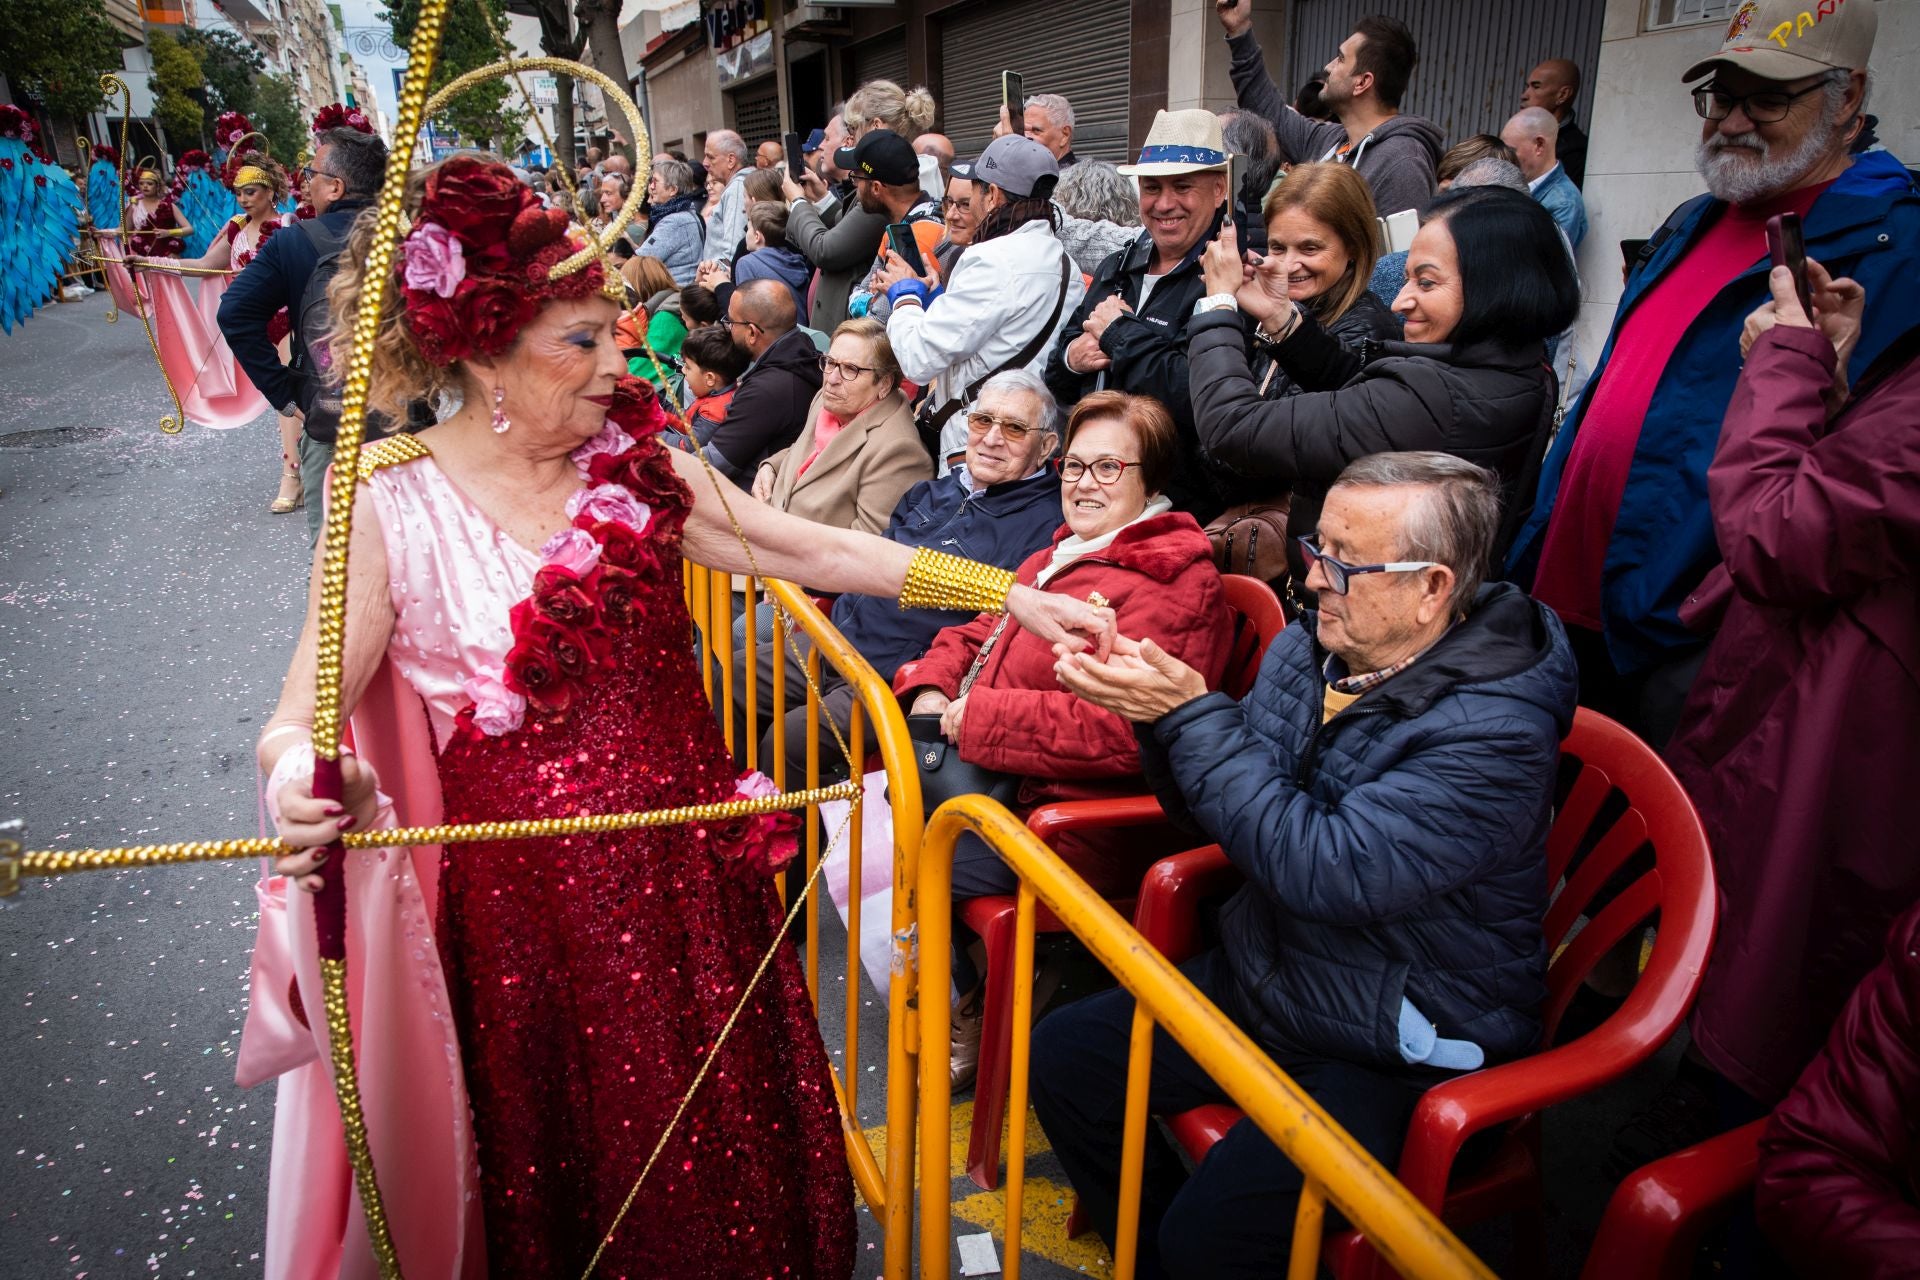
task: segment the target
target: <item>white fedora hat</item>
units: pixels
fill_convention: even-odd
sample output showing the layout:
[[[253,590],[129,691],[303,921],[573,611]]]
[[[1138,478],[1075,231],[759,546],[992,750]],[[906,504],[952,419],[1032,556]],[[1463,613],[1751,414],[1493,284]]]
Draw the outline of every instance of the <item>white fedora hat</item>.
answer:
[[[1136,164],[1119,166],[1119,173],[1129,176],[1168,176],[1186,173],[1228,170],[1230,163],[1218,117],[1208,110],[1189,109],[1157,112]]]

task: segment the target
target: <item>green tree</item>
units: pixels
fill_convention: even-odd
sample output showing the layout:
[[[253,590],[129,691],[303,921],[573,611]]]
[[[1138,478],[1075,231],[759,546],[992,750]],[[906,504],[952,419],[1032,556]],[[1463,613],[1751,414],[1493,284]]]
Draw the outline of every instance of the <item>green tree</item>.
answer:
[[[186,28],[177,38],[198,58],[207,91],[208,109],[214,116],[231,110],[252,115],[256,109],[258,78],[265,69],[265,61],[255,49],[232,32],[221,29]]]
[[[115,28],[106,19],[102,0],[7,0],[4,15],[0,17],[0,62],[13,86],[41,102],[53,115],[78,118],[101,106],[105,99],[98,82],[103,73],[122,70],[121,41]]]
[[[309,122],[303,113],[292,85],[282,77],[269,73],[257,77],[251,120],[255,128],[267,138],[271,154],[290,170],[296,167],[310,144]]]
[[[438,127],[457,133],[463,142],[478,146],[496,145],[511,149],[521,140],[529,113],[506,105],[512,88],[508,82],[493,79],[469,89],[453,99],[433,121]],[[483,3],[496,28],[503,32],[506,27],[506,0],[479,0],[475,3],[456,3],[447,13],[431,86],[435,91],[460,75],[499,60],[500,55],[478,6]],[[404,48],[409,44],[418,18],[420,0],[395,0],[383,15],[391,26],[394,40]],[[411,147],[412,139],[395,138],[395,146]]]
[[[198,58],[184,43],[162,32],[149,30],[147,41],[153,64],[151,83],[155,98],[154,117],[166,132],[173,147],[204,146],[205,111],[195,96],[203,91],[204,82]]]

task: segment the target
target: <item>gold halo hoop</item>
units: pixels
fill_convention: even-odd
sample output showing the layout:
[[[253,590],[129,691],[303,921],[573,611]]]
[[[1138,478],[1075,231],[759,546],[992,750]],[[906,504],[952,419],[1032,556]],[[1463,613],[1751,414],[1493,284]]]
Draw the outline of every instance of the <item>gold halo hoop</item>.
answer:
[[[271,158],[270,141],[264,134],[257,130],[253,130],[239,135],[227,149],[229,159],[240,152],[241,144],[250,138],[259,139],[258,151],[264,156]]]
[[[445,107],[451,98],[487,80],[510,77],[523,70],[557,73],[593,84],[624,114],[631,128],[635,153],[635,177],[624,204],[596,245],[592,244],[556,264],[548,273],[551,281],[573,274],[608,253],[617,242],[643,203],[650,174],[650,141],[643,116],[625,89],[598,70],[574,61],[548,57],[510,59],[481,67],[455,78],[431,96],[425,104],[423,115],[430,117]]]

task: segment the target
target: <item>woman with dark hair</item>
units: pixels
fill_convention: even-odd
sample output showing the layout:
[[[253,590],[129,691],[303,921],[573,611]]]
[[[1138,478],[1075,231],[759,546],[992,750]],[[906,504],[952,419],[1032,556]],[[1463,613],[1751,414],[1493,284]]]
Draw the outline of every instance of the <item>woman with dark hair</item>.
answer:
[[[903,259],[890,251],[874,282],[892,305],[887,334],[906,378],[930,388],[920,416],[923,440],[934,441],[937,464],[965,450],[967,428],[961,415],[978,387],[996,372],[1022,367],[1041,373],[1063,327],[1086,291],[1083,279],[1056,235],[1059,213],[1050,199],[1060,171],[1051,151],[1027,138],[1009,134],[990,143],[974,167],[972,206],[978,230],[943,291],[935,279],[917,277]]]
[[[1501,558],[1530,507],[1557,397],[1556,381],[1545,361],[1545,341],[1570,325],[1578,305],[1577,285],[1557,228],[1544,209],[1525,195],[1498,188],[1475,188],[1441,196],[1426,212],[1409,254],[1405,283],[1392,308],[1404,321],[1404,340],[1345,345],[1325,329],[1308,308],[1253,288],[1230,227],[1205,251],[1209,281],[1241,280],[1232,297],[1215,292],[1187,328],[1194,413],[1202,449],[1212,464],[1246,480],[1293,486],[1288,533],[1302,537],[1313,533],[1326,489],[1349,461],[1378,452],[1428,450],[1451,453],[1494,470],[1501,476],[1504,514],[1494,558]],[[1255,344],[1264,347],[1300,393],[1275,400],[1263,399],[1245,347],[1242,312],[1255,322]]]

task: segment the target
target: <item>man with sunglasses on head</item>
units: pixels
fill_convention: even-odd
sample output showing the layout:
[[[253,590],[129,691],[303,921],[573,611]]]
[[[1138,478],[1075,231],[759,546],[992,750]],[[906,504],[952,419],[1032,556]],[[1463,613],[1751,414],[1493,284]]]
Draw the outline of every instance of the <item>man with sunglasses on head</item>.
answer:
[[[318,498],[332,454],[335,423],[314,412],[323,380],[309,347],[320,335],[302,331],[309,286],[318,295],[331,275],[331,261],[342,250],[353,222],[375,199],[383,182],[388,152],[379,136],[337,127],[320,135],[315,156],[302,171],[304,195],[317,214],[283,233],[266,239],[247,268],[232,278],[219,304],[217,322],[237,361],[261,394],[283,414],[297,409],[307,421],[300,443],[300,471],[307,502],[309,540],[317,540],[325,506]],[[291,362],[282,365],[269,333],[271,319],[284,308],[289,315]]]
[[[1803,222],[1806,255],[1864,286],[1869,306],[1848,368],[1855,378],[1920,319],[1920,195],[1899,160],[1881,149],[1853,151],[1863,123],[1877,10],[1868,0],[1816,6],[1793,0],[1757,0],[1739,6],[1717,51],[1684,72],[1702,128],[1696,163],[1709,191],[1677,209],[1637,254],[1602,358],[1547,454],[1534,509],[1514,545],[1509,568],[1566,622],[1581,668],[1582,703],[1621,720],[1658,748],[1669,738],[1718,616],[1691,600],[1720,558],[1708,507],[1707,469],[1742,366],[1739,344],[1744,318],[1769,297],[1768,219],[1791,212]],[[1622,996],[1634,977],[1623,951],[1618,974],[1592,980],[1604,995]]]
[[[1416,1102],[1434,1084],[1538,1049],[1545,988],[1546,849],[1561,742],[1572,723],[1576,674],[1570,649],[1555,616],[1511,584],[1483,582],[1500,523],[1500,485],[1494,473],[1447,453],[1380,453],[1349,464],[1328,491],[1314,538],[1301,540],[1317,605],[1271,643],[1253,689],[1237,703],[1146,637],[1118,636],[1106,662],[1058,652],[1057,676],[1068,689],[1134,723],[1147,776],[1169,817],[1220,848],[1246,882],[1220,912],[1220,945],[1182,966],[1185,973],[1380,1162],[1393,1169]],[[1241,1120],[1183,1182],[1180,1159],[1150,1131],[1140,1219],[1140,1274],[1203,1277],[1268,1276],[1287,1253],[1303,1176],[1251,1120]],[[1031,1094],[1041,1122],[1095,1227],[1115,1245],[1133,997],[1114,990],[1059,1009],[1035,1030]],[[1154,1046],[1147,1106],[1160,1116],[1228,1100],[1223,1090],[1166,1036]]]

